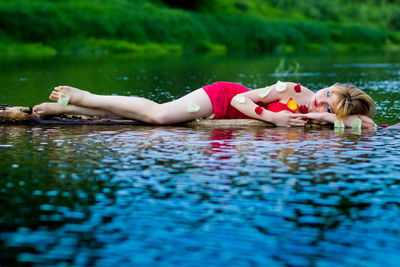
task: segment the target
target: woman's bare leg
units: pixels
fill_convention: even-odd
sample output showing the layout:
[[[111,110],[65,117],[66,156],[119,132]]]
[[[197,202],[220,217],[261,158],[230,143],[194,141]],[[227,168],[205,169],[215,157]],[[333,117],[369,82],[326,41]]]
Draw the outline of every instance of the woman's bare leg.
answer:
[[[119,116],[110,112],[102,110],[83,107],[72,105],[68,105],[64,106],[57,103],[51,102],[47,102],[40,104],[33,107],[33,113],[40,118],[53,115],[70,114],[84,115],[95,116],[101,116],[117,118],[121,116]]]
[[[75,88],[67,86],[59,86],[50,94],[50,99],[57,101],[59,92],[62,92],[70,96],[70,103],[74,105],[94,109],[98,109],[110,112],[118,115],[122,117],[134,119],[149,123],[164,124],[171,124],[189,121],[198,118],[203,118],[208,117],[213,114],[213,110],[211,102],[208,96],[203,89],[196,90],[176,100],[161,104],[152,101],[144,98],[137,97],[117,96],[97,95]],[[200,107],[199,111],[195,112],[187,112],[188,104],[192,102]]]

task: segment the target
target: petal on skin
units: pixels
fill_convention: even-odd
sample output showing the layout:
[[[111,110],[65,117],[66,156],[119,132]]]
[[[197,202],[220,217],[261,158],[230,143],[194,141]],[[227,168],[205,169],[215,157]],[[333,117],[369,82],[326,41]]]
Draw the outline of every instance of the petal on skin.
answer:
[[[287,103],[287,106],[290,110],[294,112],[298,110],[299,108],[299,107],[295,101],[295,99],[294,101],[291,97]]]
[[[299,107],[299,111],[304,114],[308,113],[308,107],[304,105],[302,105]]]
[[[299,82],[298,84],[294,86],[294,88],[295,92],[300,93],[301,91],[301,86]]]
[[[68,103],[70,99],[70,96],[66,94],[62,93],[60,93],[59,92],[58,99],[57,103],[61,105],[66,106]]]
[[[187,111],[189,113],[193,113],[198,111],[200,110],[200,106],[199,106],[192,101],[190,101],[187,106],[186,112]]]
[[[243,95],[239,94],[237,95],[233,98],[233,99],[238,102],[238,103],[243,104],[246,102],[246,99]]]
[[[335,128],[345,128],[344,122],[341,120],[337,120],[336,122],[335,120],[334,127]]]
[[[276,89],[278,92],[282,92],[285,91],[287,86],[286,85],[286,84],[278,80],[277,84],[276,85]]]
[[[265,98],[271,91],[271,87],[268,86],[264,88],[259,92],[259,96],[262,98]]]
[[[357,130],[361,131],[362,123],[361,119],[356,119],[354,120],[353,120],[352,124],[352,128],[353,130]]]
[[[255,108],[255,112],[257,115],[261,115],[262,111],[263,113],[263,108],[259,106]]]

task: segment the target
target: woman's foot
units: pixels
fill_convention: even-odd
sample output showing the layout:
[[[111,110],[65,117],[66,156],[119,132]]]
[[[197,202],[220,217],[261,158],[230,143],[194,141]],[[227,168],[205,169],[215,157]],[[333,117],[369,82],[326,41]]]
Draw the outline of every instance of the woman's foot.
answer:
[[[90,93],[89,92],[72,87],[68,86],[58,86],[57,88],[56,86],[48,98],[54,101],[58,101],[58,97],[60,93],[63,93],[69,96],[70,96],[69,104],[77,105],[80,106],[85,95]]]
[[[54,103],[47,102],[34,106],[32,110],[34,115],[38,117],[38,118],[42,118],[53,115],[60,115],[66,113],[68,113],[68,106],[63,106],[57,103]]]

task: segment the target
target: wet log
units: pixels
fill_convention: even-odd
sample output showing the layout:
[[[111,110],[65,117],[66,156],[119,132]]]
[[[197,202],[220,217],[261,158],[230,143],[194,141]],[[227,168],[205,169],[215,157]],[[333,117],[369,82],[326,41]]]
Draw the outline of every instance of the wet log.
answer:
[[[28,122],[33,120],[32,112],[32,108],[27,107],[15,106],[1,104],[0,107],[0,123],[10,123],[8,124],[23,123]]]
[[[139,121],[130,119],[113,118],[96,116],[76,115],[65,114],[60,116],[52,116],[40,119],[32,114],[32,108],[20,106],[0,105],[0,124],[25,124],[56,125],[150,125]],[[199,126],[202,127],[274,127],[273,124],[257,120],[249,119],[221,120],[215,120],[201,119],[177,125],[195,127]]]
[[[0,124],[25,124],[58,125],[134,125],[141,126],[150,124],[139,121],[130,119],[114,118],[95,116],[65,114],[60,116],[51,116],[46,118],[40,119],[36,117],[32,114],[32,107],[15,106],[0,104]],[[188,123],[176,124],[180,126],[198,127],[275,127],[273,124],[255,119],[242,119],[220,120],[199,119]],[[400,123],[391,126],[387,129],[400,129]],[[307,125],[307,127],[318,128],[326,128],[319,125]]]

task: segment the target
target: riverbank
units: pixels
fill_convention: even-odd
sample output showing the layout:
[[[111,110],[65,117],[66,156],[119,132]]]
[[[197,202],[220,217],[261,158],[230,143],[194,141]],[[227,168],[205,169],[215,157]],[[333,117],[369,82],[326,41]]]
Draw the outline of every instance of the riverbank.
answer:
[[[219,55],[230,53],[261,54],[272,53],[286,53],[303,51],[321,53],[335,51],[344,52],[396,49],[400,49],[400,35],[398,31],[373,25],[364,25],[357,23],[321,21],[286,16],[281,19],[235,13],[222,14],[198,12],[173,8],[147,1],[133,1],[116,0],[104,3],[97,1],[86,2],[79,0],[65,2],[16,0],[12,2],[0,2],[0,55],[47,56],[58,54],[103,54],[126,53],[141,55],[152,55],[201,53]]]

